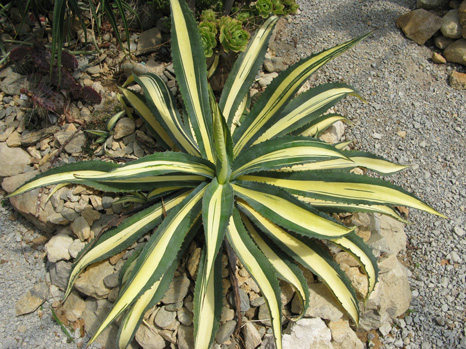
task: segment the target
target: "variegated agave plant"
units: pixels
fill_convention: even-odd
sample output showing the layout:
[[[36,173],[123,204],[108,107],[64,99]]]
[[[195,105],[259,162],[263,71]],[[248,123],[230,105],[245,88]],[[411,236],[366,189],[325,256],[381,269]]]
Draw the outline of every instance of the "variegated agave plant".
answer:
[[[145,311],[161,299],[173,277],[180,256],[197,232],[203,232],[205,242],[195,288],[195,348],[209,348],[215,335],[222,306],[222,287],[219,258],[222,242],[226,238],[244,266],[260,287],[269,309],[276,346],[281,349],[281,305],[278,277],[295,287],[304,309],[308,306],[309,290],[297,262],[317,275],[327,286],[355,322],[359,320],[358,300],[350,283],[333,259],[326,245],[333,244],[352,254],[360,263],[368,278],[369,292],[373,290],[377,280],[376,261],[369,249],[350,227],[342,225],[325,213],[355,211],[377,212],[401,219],[393,209],[394,205],[411,206],[434,214],[438,213],[409,193],[383,180],[349,173],[354,167],[364,167],[387,175],[405,168],[366,153],[345,151],[314,138],[317,133],[335,121],[343,119],[340,115],[323,113],[346,95],[357,95],[354,89],[344,84],[328,84],[317,87],[295,97],[298,90],[314,71],[364,38],[360,37],[305,59],[292,66],[274,80],[253,106],[249,108],[249,89],[262,62],[276,18],[269,18],[259,30],[234,65],[218,103],[209,87],[203,49],[194,19],[184,0],[171,0],[172,16],[172,55],[180,91],[184,101],[185,117],[181,117],[167,86],[155,74],[132,78],[144,89],[144,97],[122,88],[123,95],[143,118],[165,152],[157,153],[123,165],[100,161],[81,162],[52,169],[27,183],[11,195],[17,195],[40,186],[64,183],[77,183],[112,192],[148,192],[147,198],[156,202],[102,235],[79,256],[70,277],[65,297],[69,295],[75,281],[87,266],[122,251],[148,232],[154,230],[149,241],[123,268],[120,295],[91,342],[113,321],[123,315],[118,339],[120,347],[126,347],[133,337]]]

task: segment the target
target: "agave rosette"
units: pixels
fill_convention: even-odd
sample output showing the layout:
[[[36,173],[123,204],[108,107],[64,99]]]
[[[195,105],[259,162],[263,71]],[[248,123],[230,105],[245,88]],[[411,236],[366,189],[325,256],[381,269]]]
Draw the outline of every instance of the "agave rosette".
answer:
[[[345,84],[328,84],[317,87],[295,97],[300,87],[316,70],[360,41],[363,36],[304,59],[287,69],[272,82],[252,107],[247,106],[249,90],[260,67],[277,17],[270,17],[257,32],[233,67],[218,102],[209,87],[203,47],[192,14],[183,0],[171,0],[172,26],[172,56],[186,115],[181,116],[169,89],[159,77],[150,74],[131,79],[143,88],[144,97],[122,87],[122,94],[144,120],[158,142],[166,150],[123,165],[99,161],[82,162],[53,169],[31,180],[11,195],[16,195],[40,186],[67,183],[77,183],[112,192],[147,192],[147,198],[154,203],[103,234],[90,248],[86,248],[75,263],[66,292],[67,297],[80,274],[87,266],[122,251],[148,232],[154,230],[145,247],[130,260],[122,272],[122,285],[118,299],[91,341],[113,321],[123,315],[118,339],[120,347],[126,347],[133,337],[145,311],[161,299],[170,282],[181,254],[197,232],[205,235],[205,242],[195,288],[194,324],[195,348],[209,348],[214,339],[222,307],[222,288],[219,257],[223,241],[227,239],[242,263],[259,286],[269,308],[276,347],[281,348],[281,310],[279,278],[293,285],[304,309],[308,306],[309,290],[297,262],[317,275],[356,323],[359,319],[358,301],[350,283],[330,254],[325,244],[336,245],[353,255],[366,273],[371,292],[377,281],[376,261],[369,249],[350,227],[344,226],[325,213],[356,211],[384,213],[400,219],[393,207],[397,205],[414,207],[434,214],[438,213],[408,192],[380,179],[349,173],[354,167],[364,167],[387,175],[405,168],[367,153],[344,151],[313,137],[343,116],[324,113],[345,96],[358,94],[353,88]]]

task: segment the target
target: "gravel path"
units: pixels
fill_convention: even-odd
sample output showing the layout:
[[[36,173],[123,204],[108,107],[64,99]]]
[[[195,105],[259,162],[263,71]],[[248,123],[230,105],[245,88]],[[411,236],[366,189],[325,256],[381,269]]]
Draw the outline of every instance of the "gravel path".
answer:
[[[355,126],[347,130],[347,139],[358,139],[358,149],[371,151],[396,162],[412,164],[411,168],[389,179],[414,193],[450,218],[442,219],[412,210],[409,217],[413,224],[407,227],[409,246],[407,258],[411,266],[411,281],[413,297],[410,313],[392,327],[390,335],[383,338],[384,347],[429,348],[466,348],[465,324],[466,248],[465,240],[466,222],[465,138],[466,92],[452,89],[447,84],[448,75],[454,69],[464,72],[464,67],[448,65],[435,65],[430,61],[431,51],[406,39],[395,26],[394,21],[400,15],[414,8],[415,1],[370,1],[342,0],[338,2],[319,0],[301,0],[301,14],[293,18],[287,29],[281,32],[276,54],[291,62],[377,28],[371,37],[324,68],[310,80],[312,84],[332,81],[348,82],[360,91],[368,103],[364,104],[353,97],[337,106],[337,111],[349,117]],[[15,318],[14,305],[21,295],[46,276],[40,251],[34,250],[24,243],[38,236],[27,224],[9,219],[11,211],[1,207],[0,222],[0,322],[0,348],[71,348],[59,327],[51,319],[50,302],[44,303],[42,319],[37,313]]]

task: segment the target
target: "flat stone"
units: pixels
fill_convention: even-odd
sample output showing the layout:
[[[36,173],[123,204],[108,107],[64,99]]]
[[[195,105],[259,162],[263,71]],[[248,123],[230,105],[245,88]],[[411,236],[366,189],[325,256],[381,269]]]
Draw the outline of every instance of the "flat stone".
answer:
[[[81,250],[85,247],[86,244],[79,239],[75,239],[70,245],[68,249],[68,252],[72,258],[76,258]]]
[[[6,142],[6,144],[10,147],[17,147],[21,146],[21,134],[16,131],[15,131],[11,133]]]
[[[6,143],[0,143],[0,164],[8,164],[8,166],[0,166],[0,177],[7,177],[16,175],[21,173],[25,171],[26,166],[30,164],[30,157],[27,152],[20,148],[10,148]]]
[[[396,255],[401,251],[405,251],[406,249],[407,238],[404,229],[404,224],[388,216],[379,214],[371,215],[371,222],[370,226],[371,232],[371,236],[367,243],[370,247],[379,251],[382,253],[386,253],[392,255]]]
[[[448,0],[417,0],[417,8],[422,8],[427,10],[432,9],[441,9],[447,6],[448,4]]]
[[[28,291],[16,302],[15,307],[16,316],[27,314],[33,312],[41,305],[45,302],[48,297],[49,291],[48,287],[46,283],[41,281]]]
[[[61,289],[65,289],[67,285],[68,279],[71,272],[72,267],[72,263],[64,261],[60,261],[56,263],[52,263],[49,270],[50,270],[51,283]]]
[[[228,340],[233,333],[235,329],[236,325],[236,320],[231,320],[219,326],[218,330],[216,334],[215,339],[217,343],[222,344]]]
[[[25,146],[30,146],[35,145],[40,141],[45,138],[51,136],[60,131],[60,127],[56,126],[51,126],[37,131],[29,132],[26,131],[22,133],[21,140],[22,145]]]
[[[242,333],[244,338],[245,348],[248,349],[253,349],[257,347],[261,344],[261,336],[256,328],[253,323],[249,322],[246,322],[242,327]]]
[[[147,349],[156,349],[165,348],[166,343],[162,336],[158,332],[155,328],[149,328],[146,324],[141,324],[138,329],[135,336],[136,341],[140,344],[142,348]]]
[[[4,178],[2,182],[2,188],[8,193],[10,193],[14,191],[29,180],[35,177],[39,172],[35,170],[34,171],[30,171],[13,176]]]
[[[433,14],[423,9],[417,9],[399,17],[396,22],[396,25],[401,28],[405,35],[420,45],[424,45],[424,43],[434,35],[440,28],[442,24],[442,20],[440,17]]]
[[[466,74],[454,71],[450,76],[449,81],[450,86],[455,89],[460,90],[465,90],[466,88]]]
[[[177,311],[177,317],[181,324],[188,326],[192,325],[193,321],[193,314],[187,308],[183,307]]]
[[[443,35],[446,37],[454,39],[458,39],[462,37],[462,27],[460,23],[459,13],[457,9],[453,9],[448,12],[442,19],[442,24],[440,29]]]
[[[354,331],[350,328],[348,320],[341,319],[335,322],[331,321],[328,323],[328,327],[330,328],[332,336],[332,344],[335,349],[345,349],[349,348],[354,349],[364,349],[365,347]]]
[[[21,88],[26,87],[27,83],[25,77],[21,75],[14,72],[11,72],[0,84],[0,88],[6,95],[10,95],[12,96],[21,94]]]
[[[432,61],[437,64],[446,64],[447,61],[446,60],[442,55],[436,52],[433,52],[432,55]]]
[[[73,238],[67,235],[63,234],[60,234],[53,236],[45,246],[45,250],[47,254],[48,261],[55,263],[61,260],[69,260],[71,257],[68,251],[70,246],[73,242]]]
[[[75,284],[75,288],[79,291],[89,296],[99,299],[105,298],[109,293],[110,289],[105,286],[103,281],[106,276],[113,274],[115,270],[113,266],[107,261],[96,263],[88,267],[81,275],[78,279]]]
[[[119,274],[120,273],[116,272],[105,277],[103,281],[104,281],[104,285],[108,288],[111,289],[119,286]]]
[[[135,123],[133,119],[126,117],[119,119],[115,126],[114,131],[113,137],[116,141],[117,140],[121,139],[131,134],[135,131]]]
[[[66,318],[71,322],[77,321],[82,315],[86,308],[86,303],[79,295],[77,291],[72,291],[68,297],[63,305],[63,309],[65,313]]]
[[[459,39],[451,44],[446,48],[444,52],[444,56],[448,62],[457,63],[464,65],[466,65],[466,39]]]
[[[154,319],[154,323],[158,326],[164,329],[173,329],[174,323],[176,319],[176,313],[174,312],[168,311],[164,308],[166,307],[161,307],[157,313]]]
[[[162,43],[162,38],[161,31],[157,28],[153,28],[143,32],[140,34],[136,54],[141,55],[146,53],[153,52],[157,51]]]
[[[71,228],[73,232],[81,241],[85,241],[89,239],[91,235],[91,232],[90,227],[88,223],[84,217],[80,216],[75,219],[71,225]]]
[[[181,349],[190,349],[194,348],[194,341],[193,326],[190,326],[180,325],[178,329],[177,338],[178,344],[178,348]]]
[[[323,320],[319,318],[313,319],[300,319],[291,326],[291,330],[287,331],[288,333],[283,335],[283,349],[296,349],[319,348],[331,348],[331,332]]]
[[[189,289],[190,283],[189,279],[185,275],[178,277],[174,278],[164,296],[161,301],[165,304],[177,303],[181,301],[185,298],[187,294]]]
[[[187,268],[190,275],[193,279],[194,280],[196,280],[198,268],[200,260],[201,254],[202,249],[199,247],[195,249],[194,249],[189,258],[187,262]]]

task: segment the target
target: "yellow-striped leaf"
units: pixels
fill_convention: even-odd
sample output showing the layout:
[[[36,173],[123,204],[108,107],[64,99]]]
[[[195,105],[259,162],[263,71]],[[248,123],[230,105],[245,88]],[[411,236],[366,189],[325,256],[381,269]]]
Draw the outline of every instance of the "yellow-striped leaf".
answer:
[[[257,183],[238,181],[232,185],[236,195],[245,201],[255,209],[278,225],[306,236],[315,237],[326,239],[338,237],[345,235],[353,230],[334,221],[329,217],[325,217],[319,212],[308,205],[303,203],[288,193],[273,186]]]
[[[310,75],[329,61],[344,52],[369,35],[367,34],[312,56],[297,63],[275,78],[252,108],[248,116],[234,135],[233,139],[235,143],[234,154],[236,157],[242,150],[255,142],[267,129],[270,125],[268,123],[274,116],[280,113]]]
[[[171,0],[171,32],[172,36],[171,47],[173,63],[179,88],[184,101],[185,107],[194,129],[194,131],[202,156],[212,162],[216,161],[213,146],[213,125],[212,114],[210,109],[207,79],[207,69],[205,61],[204,51],[199,33],[197,29],[197,25],[187,4],[183,1],[175,0]]]
[[[298,262],[318,276],[325,283],[357,325],[359,321],[359,308],[355,293],[350,283],[345,275],[329,254],[320,246],[308,239],[303,238],[301,239],[289,233],[264,217],[250,206],[244,203],[238,203],[240,208],[283,250]]]
[[[238,57],[228,77],[221,95],[219,103],[220,108],[233,134],[235,129],[233,120],[238,111],[242,109],[239,105],[244,104],[250,87],[254,80],[256,74],[262,64],[263,59],[268,46],[268,40],[279,17],[271,16],[267,20],[256,32],[255,36],[251,39],[246,50]]]
[[[239,212],[235,209],[231,218],[227,233],[228,240],[243,265],[260,288],[265,299],[271,316],[271,322],[275,341],[276,349],[282,349],[281,319],[281,301],[278,281],[275,275],[274,270],[271,264],[254,243],[249,236],[243,225]]]
[[[329,127],[336,122],[339,121],[349,122],[344,116],[337,114],[326,114],[320,117],[315,119],[310,125],[309,124],[303,132],[299,131],[301,136],[315,137],[319,135]]]
[[[174,261],[184,239],[190,228],[195,222],[201,211],[201,206],[202,199],[205,189],[205,184],[201,184],[179,204],[179,209],[170,211],[167,216],[146,245],[138,259],[135,267],[125,286],[121,291],[120,295],[112,309],[95,334],[89,343],[90,345],[95,339],[114,319],[120,315],[142,294],[157,280],[167,271]]]

